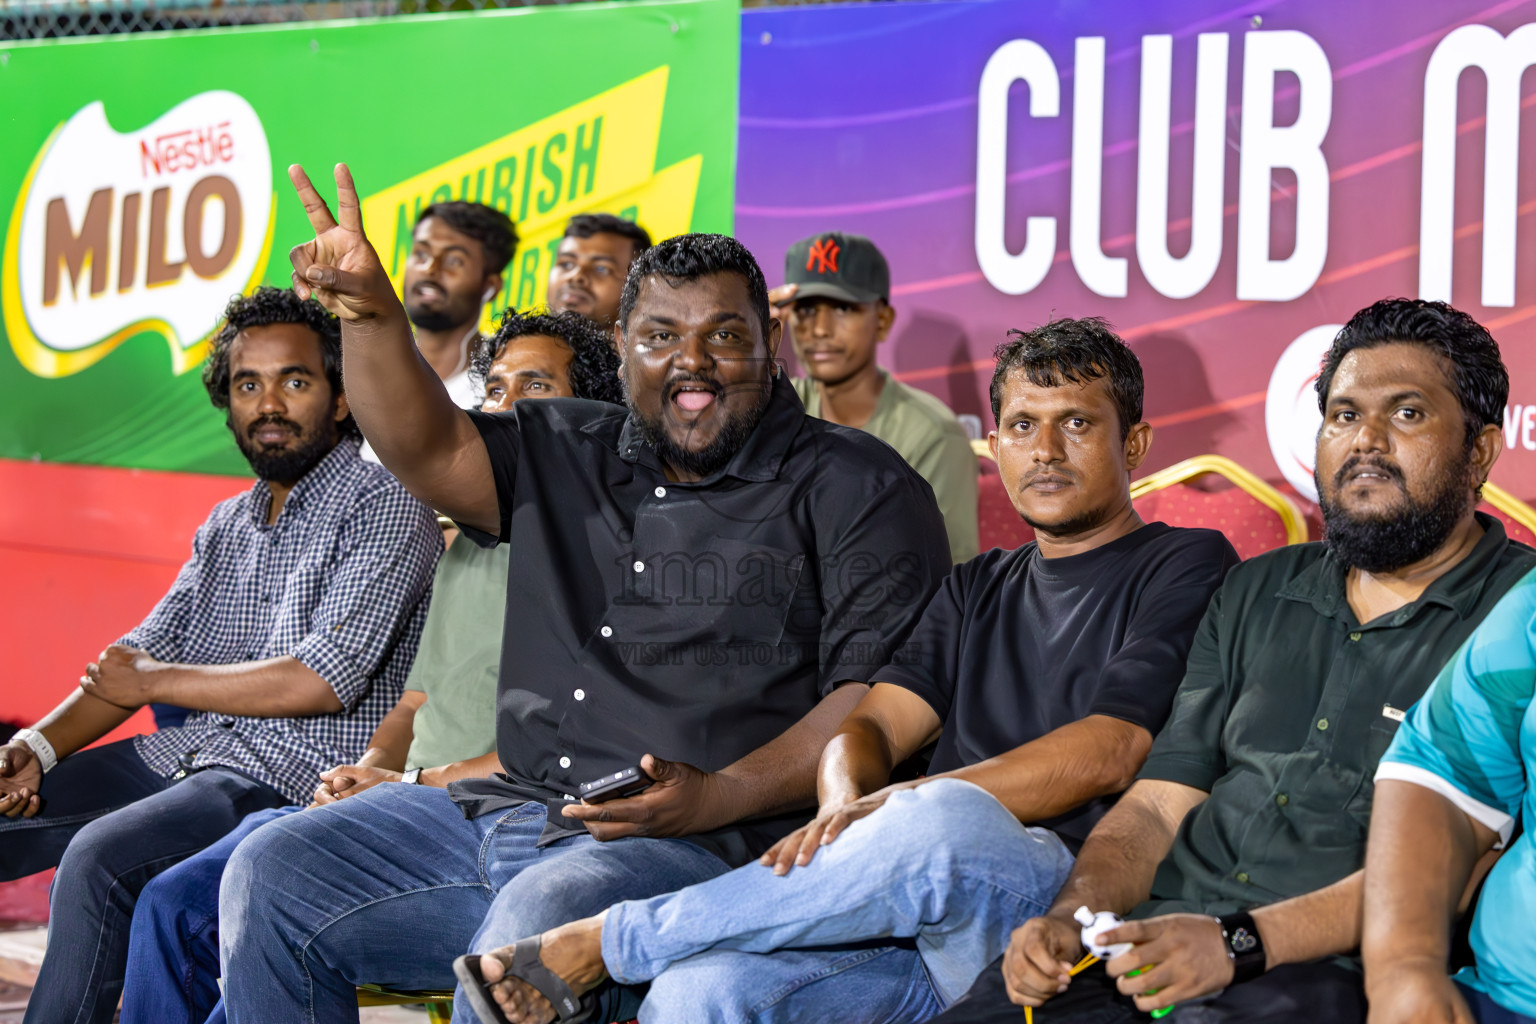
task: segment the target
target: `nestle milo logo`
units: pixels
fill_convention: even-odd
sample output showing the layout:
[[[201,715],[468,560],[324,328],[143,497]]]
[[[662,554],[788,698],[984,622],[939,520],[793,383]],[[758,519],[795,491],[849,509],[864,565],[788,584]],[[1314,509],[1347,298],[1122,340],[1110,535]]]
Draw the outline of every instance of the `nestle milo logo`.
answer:
[[[170,347],[172,372],[182,373],[201,362],[207,338],[230,294],[247,290],[260,280],[270,253],[274,206],[268,143],[258,116],[244,98],[224,90],[193,96],[145,127],[126,133],[113,129],[99,100],[79,110],[52,134],[34,160],[13,208],[0,275],[0,305],[9,339],[22,364],[39,377],[61,377],[86,369],[131,336],[147,332],[161,335]]]

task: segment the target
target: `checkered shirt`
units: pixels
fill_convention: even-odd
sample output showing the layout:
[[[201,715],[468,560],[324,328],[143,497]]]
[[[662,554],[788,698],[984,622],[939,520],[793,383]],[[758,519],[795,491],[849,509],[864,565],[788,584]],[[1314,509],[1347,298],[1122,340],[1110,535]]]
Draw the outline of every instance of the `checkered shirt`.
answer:
[[[360,460],[357,441],[344,440],[291,490],[275,523],[266,523],[272,495],[266,482],[219,504],[194,536],[193,553],[173,585],[142,624],[119,640],[168,663],[231,664],[290,655],[315,671],[335,690],[343,711],[293,719],[192,712],[184,726],[138,737],[135,749],[151,769],[168,777],[183,769],[219,766],[237,769],[273,787],[295,802],[308,802],[321,770],[360,758],[383,717],[401,697],[428,609],[433,571],[443,543],[434,515],[384,469]]]

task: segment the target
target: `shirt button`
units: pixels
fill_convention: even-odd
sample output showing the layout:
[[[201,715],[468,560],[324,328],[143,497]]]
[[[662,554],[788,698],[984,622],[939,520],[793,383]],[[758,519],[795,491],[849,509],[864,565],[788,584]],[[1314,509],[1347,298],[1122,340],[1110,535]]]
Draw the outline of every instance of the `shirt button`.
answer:
[[[1328,719],[1324,718],[1318,721],[1317,726],[1318,730],[1322,731],[1326,731],[1329,726]]]
[[[1279,794],[1276,798],[1277,805],[1282,806],[1286,806],[1288,803],[1288,796],[1285,794]]]
[[[665,486],[658,486],[654,489],[654,493],[657,498],[664,498],[667,493]]]
[[[1240,883],[1247,884],[1249,881],[1249,874],[1240,871],[1235,877]]]
[[[643,572],[645,568],[644,562],[638,560],[633,563],[633,570],[637,573]]]
[[[1357,642],[1361,639],[1362,633],[1358,632],[1351,632],[1349,635],[1349,640],[1353,642]]]
[[[606,638],[612,636],[613,632],[612,627],[604,625],[600,630],[601,635]]]
[[[579,688],[574,691],[573,697],[578,701],[583,701],[585,697],[585,691]]]
[[[566,769],[570,768],[571,764],[570,758],[566,756],[562,756],[559,760],[560,767]]]

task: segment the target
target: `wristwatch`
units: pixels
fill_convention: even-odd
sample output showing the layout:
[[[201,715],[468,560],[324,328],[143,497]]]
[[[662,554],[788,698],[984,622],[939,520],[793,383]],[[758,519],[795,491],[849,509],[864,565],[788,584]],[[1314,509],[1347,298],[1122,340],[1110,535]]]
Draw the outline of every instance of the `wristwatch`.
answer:
[[[409,770],[403,773],[401,780],[403,784],[413,785],[420,784],[419,781],[422,769],[418,767]]]
[[[1234,972],[1233,984],[1249,981],[1262,975],[1267,970],[1267,956],[1261,937],[1251,914],[1244,912],[1216,916],[1216,921],[1222,930],[1228,956],[1232,960]]]

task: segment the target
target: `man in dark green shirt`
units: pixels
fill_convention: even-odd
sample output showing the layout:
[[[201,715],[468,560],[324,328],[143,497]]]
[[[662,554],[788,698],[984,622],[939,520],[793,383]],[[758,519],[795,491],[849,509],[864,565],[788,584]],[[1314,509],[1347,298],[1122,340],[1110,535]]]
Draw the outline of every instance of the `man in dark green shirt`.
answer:
[[[1326,542],[1280,549],[1240,565],[1226,578],[1197,635],[1169,723],[1157,739],[1137,782],[1091,833],[1051,911],[1017,929],[999,970],[988,970],[966,998],[937,1019],[948,1024],[1018,1020],[1020,1003],[1049,1021],[1128,1022],[1173,1006],[1172,1020],[1363,1022],[1366,1004],[1352,953],[1360,943],[1363,863],[1375,768],[1406,711],[1497,600],[1536,563],[1536,553],[1508,541],[1498,521],[1472,511],[1501,446],[1508,378],[1492,337],[1469,317],[1441,303],[1387,299],[1357,313],[1335,341],[1316,385],[1324,420],[1317,442],[1317,483],[1326,526]],[[1083,906],[1133,917],[1130,923],[1087,938],[1128,946],[1074,980],[1072,971],[1084,948],[1074,911]]]

